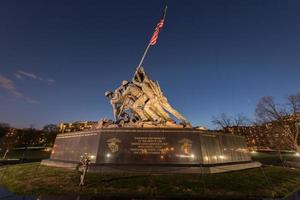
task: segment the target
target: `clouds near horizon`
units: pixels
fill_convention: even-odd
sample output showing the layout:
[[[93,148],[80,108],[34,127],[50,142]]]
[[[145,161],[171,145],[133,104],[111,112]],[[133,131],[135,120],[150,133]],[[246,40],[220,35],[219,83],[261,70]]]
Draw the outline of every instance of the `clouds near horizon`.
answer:
[[[14,74],[15,77],[21,80],[29,79],[43,81],[43,82],[47,82],[48,84],[52,84],[56,82],[54,79],[50,78],[44,78],[35,74],[31,73],[21,70],[17,70]]]
[[[39,103],[39,102],[26,96],[18,90],[15,86],[14,82],[10,79],[6,77],[5,76],[0,74],[0,88],[1,88],[7,92],[12,96],[19,99],[22,99],[29,103]]]

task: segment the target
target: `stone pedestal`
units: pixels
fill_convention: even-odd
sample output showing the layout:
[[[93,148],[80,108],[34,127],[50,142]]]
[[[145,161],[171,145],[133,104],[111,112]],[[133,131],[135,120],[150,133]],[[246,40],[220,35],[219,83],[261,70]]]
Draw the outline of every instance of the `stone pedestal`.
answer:
[[[258,163],[252,162],[243,137],[232,135],[192,129],[177,128],[173,129],[151,128],[109,128],[90,131],[59,134],[56,139],[50,159],[41,161],[45,165],[74,168],[80,159],[80,156],[86,153],[91,157],[91,171],[135,171],[139,172],[148,171],[156,171],[160,172],[167,171],[177,171],[183,173],[210,173],[237,170],[260,166]]]

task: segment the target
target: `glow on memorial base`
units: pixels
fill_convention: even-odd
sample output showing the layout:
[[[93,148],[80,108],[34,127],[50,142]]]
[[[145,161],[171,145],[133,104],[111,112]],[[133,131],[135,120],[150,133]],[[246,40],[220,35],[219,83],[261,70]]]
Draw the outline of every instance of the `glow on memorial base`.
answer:
[[[44,149],[44,151],[49,152],[53,149],[50,147],[48,147]]]
[[[204,159],[205,161],[209,161],[209,157],[207,156],[205,156]]]
[[[253,150],[249,152],[252,154],[256,154],[258,152],[254,150]]]
[[[195,157],[195,155],[193,154],[186,155],[180,154],[178,155],[176,155],[176,157],[185,158],[189,158],[194,159]]]

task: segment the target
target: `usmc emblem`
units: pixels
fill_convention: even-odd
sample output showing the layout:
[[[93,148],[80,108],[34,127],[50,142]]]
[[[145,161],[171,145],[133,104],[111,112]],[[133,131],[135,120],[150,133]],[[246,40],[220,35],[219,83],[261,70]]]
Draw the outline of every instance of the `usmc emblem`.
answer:
[[[117,138],[112,138],[110,139],[109,139],[105,142],[107,142],[107,145],[109,149],[111,152],[111,153],[115,153],[119,151],[119,143],[122,143],[120,142],[122,141]]]
[[[185,138],[181,140],[177,143],[180,143],[181,145],[181,151],[185,154],[190,154],[191,152],[192,145],[192,141],[188,139]]]

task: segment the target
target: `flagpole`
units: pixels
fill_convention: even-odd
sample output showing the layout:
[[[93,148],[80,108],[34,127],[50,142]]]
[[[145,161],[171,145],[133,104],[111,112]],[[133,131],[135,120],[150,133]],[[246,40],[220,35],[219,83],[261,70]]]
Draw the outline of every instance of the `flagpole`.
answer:
[[[138,68],[141,67],[141,66],[143,63],[145,57],[151,45],[150,44],[150,40],[145,50],[140,62],[138,66]]]
[[[150,39],[148,44],[141,59],[139,64],[137,68],[140,68],[143,63],[144,60],[146,56],[151,45],[151,39]],[[163,15],[163,19],[165,19],[167,9],[167,5],[166,4]]]

